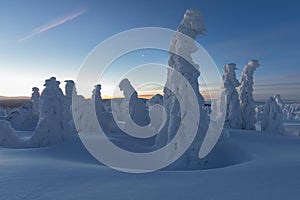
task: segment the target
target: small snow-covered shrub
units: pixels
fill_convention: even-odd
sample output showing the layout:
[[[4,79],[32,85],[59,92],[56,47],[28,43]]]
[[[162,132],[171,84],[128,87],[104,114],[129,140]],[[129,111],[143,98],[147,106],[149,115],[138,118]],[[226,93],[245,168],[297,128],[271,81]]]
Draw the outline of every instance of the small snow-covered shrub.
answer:
[[[283,113],[280,107],[277,103],[275,98],[274,97],[270,97],[266,103],[263,110],[263,117],[261,127],[262,131],[270,132],[275,133],[283,133],[285,132],[283,124]]]

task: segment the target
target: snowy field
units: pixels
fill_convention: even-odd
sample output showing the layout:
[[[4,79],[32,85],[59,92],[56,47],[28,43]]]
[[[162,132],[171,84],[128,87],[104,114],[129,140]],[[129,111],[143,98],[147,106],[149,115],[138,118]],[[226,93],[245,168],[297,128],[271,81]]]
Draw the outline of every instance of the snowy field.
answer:
[[[37,199],[50,200],[81,199],[126,200],[228,200],[300,200],[300,102],[284,102],[279,94],[272,95],[262,104],[257,105],[254,99],[254,75],[261,63],[255,59],[251,60],[243,67],[239,80],[236,73],[238,64],[230,63],[224,65],[222,79],[216,65],[206,51],[196,41],[197,36],[204,35],[207,31],[203,16],[197,9],[187,9],[176,31],[152,27],[129,30],[105,40],[92,51],[82,64],[76,83],[72,80],[65,80],[65,92],[61,89],[59,80],[54,77],[46,79],[43,90],[36,87],[32,88],[31,99],[16,99],[12,101],[0,96],[0,137],[0,200],[33,200]],[[97,78],[95,83],[91,75],[84,72],[105,72],[108,68],[101,68],[116,61],[118,51],[121,56],[132,51],[149,47],[169,52],[167,75],[163,91],[163,95],[157,94],[148,100],[139,98],[137,87],[131,77],[122,77],[116,84],[115,89],[122,93],[124,98],[103,101],[102,96],[102,81]],[[211,96],[211,106],[206,105],[204,96],[199,92],[199,77],[202,72],[204,82],[208,80],[201,65],[206,67],[218,91],[215,99]],[[137,172],[160,169],[152,173],[134,174],[116,171],[102,164],[87,151],[100,151],[103,162],[110,160],[121,162],[109,162],[115,169]],[[28,38],[69,21],[86,11],[33,31]],[[88,141],[90,148],[85,148],[80,138],[82,133]],[[85,88],[90,96],[85,96],[80,89],[84,85],[95,86]],[[103,59],[103,65],[95,64],[95,58]],[[104,135],[108,136],[110,140],[117,148],[104,140]],[[167,43],[166,48],[155,43]],[[137,76],[149,76],[143,72]],[[164,34],[173,36],[164,38]],[[141,41],[141,46],[134,41]],[[92,71],[87,66],[95,67]],[[144,80],[147,84],[153,81]],[[121,148],[125,153],[119,153]],[[160,166],[167,166],[161,170]],[[200,61],[196,60],[198,54]]]
[[[214,158],[219,163],[227,163],[226,167],[217,168],[195,171],[159,171],[147,174],[130,174],[118,172],[100,164],[85,149],[77,135],[67,142],[46,148],[26,149],[14,149],[0,148],[0,187],[1,199],[18,199],[22,200],[43,199],[98,199],[147,199],[213,199],[279,199],[300,199],[300,155],[300,140],[296,137],[250,131],[230,130],[230,138],[215,148],[226,147],[222,153]],[[286,125],[287,128],[293,126],[293,130],[300,130],[300,123],[294,122]],[[23,138],[28,138],[29,132],[18,132]]]

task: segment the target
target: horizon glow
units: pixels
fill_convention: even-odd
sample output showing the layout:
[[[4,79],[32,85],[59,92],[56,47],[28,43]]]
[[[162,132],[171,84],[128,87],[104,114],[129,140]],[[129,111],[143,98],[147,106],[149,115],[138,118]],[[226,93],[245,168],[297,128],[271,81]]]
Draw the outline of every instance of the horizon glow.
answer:
[[[256,0],[249,2],[234,2],[235,8],[231,2],[225,4],[221,1],[186,2],[183,4],[180,0],[162,2],[157,0],[149,2],[143,2],[131,0],[132,3],[124,4],[120,2],[103,3],[103,1],[91,2],[82,1],[74,2],[38,2],[31,0],[27,2],[21,2],[17,5],[9,1],[4,1],[0,9],[2,30],[0,34],[0,96],[31,96],[31,87],[40,87],[40,93],[43,89],[44,80],[54,76],[61,82],[60,86],[64,91],[64,80],[75,79],[82,63],[91,50],[102,41],[115,34],[133,28],[147,26],[155,26],[176,29],[186,8],[194,7],[203,13],[208,32],[206,35],[196,40],[205,48],[215,61],[222,75],[222,68],[226,63],[233,62],[238,65],[237,77],[239,77],[243,66],[251,59],[258,59],[261,65],[255,73],[254,94],[255,99],[266,99],[270,96],[279,93],[283,99],[300,100],[300,68],[296,66],[300,61],[300,52],[297,43],[300,32],[300,14],[296,8],[300,5],[299,1],[292,1],[287,4],[270,4]],[[151,61],[167,65],[168,55],[143,52],[136,56],[130,56],[115,66],[102,84],[103,88],[102,93],[103,97],[110,97],[112,83],[111,82],[122,70],[134,67],[138,64]],[[141,96],[155,94],[162,91],[149,88],[146,92],[138,89]],[[208,91],[200,80],[200,89],[204,96],[208,96]],[[254,9],[257,13],[250,18],[243,14]],[[234,16],[228,15],[228,10],[235,12]],[[161,74],[161,82],[165,82],[165,75]],[[169,2],[174,6],[169,10]],[[219,88],[209,88],[211,92]],[[169,13],[164,13],[167,8]],[[281,16],[277,17],[280,10]],[[88,93],[83,95],[89,97]]]

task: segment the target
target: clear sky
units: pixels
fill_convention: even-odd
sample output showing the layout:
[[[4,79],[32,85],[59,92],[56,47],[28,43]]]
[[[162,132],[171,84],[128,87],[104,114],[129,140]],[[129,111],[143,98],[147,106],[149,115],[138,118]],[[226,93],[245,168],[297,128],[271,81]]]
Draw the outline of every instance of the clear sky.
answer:
[[[281,93],[284,99],[300,99],[300,50],[299,46],[300,24],[300,2],[296,0],[283,1],[275,0],[254,0],[248,1],[234,0],[117,0],[104,1],[100,0],[53,0],[49,1],[43,0],[2,0],[0,4],[0,96],[29,96],[31,92],[31,87],[36,86],[42,88],[45,79],[55,75],[62,82],[67,79],[75,79],[81,64],[91,50],[102,41],[119,32],[134,28],[152,26],[176,29],[181,20],[186,8],[196,8],[203,13],[207,30],[207,34],[198,38],[198,42],[207,50],[221,70],[223,65],[230,62],[236,63],[239,68],[236,75],[239,77],[243,66],[251,59],[258,59],[261,64],[255,75],[256,87],[255,99],[263,99],[275,93]],[[141,64],[140,60],[167,63],[168,58],[166,53],[159,54],[145,51],[136,56],[136,61],[129,64]],[[112,80],[114,73],[110,73]]]

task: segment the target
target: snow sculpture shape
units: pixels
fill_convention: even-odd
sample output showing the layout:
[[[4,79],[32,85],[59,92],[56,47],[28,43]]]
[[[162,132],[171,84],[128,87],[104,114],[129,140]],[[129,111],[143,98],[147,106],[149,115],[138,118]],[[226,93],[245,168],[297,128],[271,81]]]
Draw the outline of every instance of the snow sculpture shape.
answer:
[[[53,145],[60,143],[66,140],[70,133],[70,128],[68,123],[68,119],[66,119],[65,114],[67,111],[65,104],[65,97],[62,91],[59,87],[60,82],[56,80],[55,76],[50,78],[51,79],[46,80],[44,85],[45,87],[41,95],[41,103],[39,121],[36,129],[33,135],[30,140],[30,143],[37,147],[41,147]]]
[[[33,109],[33,113],[36,115],[40,114],[39,113],[40,105],[40,97],[39,88],[35,87],[34,88],[33,86],[32,91],[33,92],[31,98],[33,106],[32,105]]]
[[[9,122],[4,120],[0,120],[0,146],[3,147],[16,147],[20,145],[21,144],[21,140],[19,138],[16,134],[15,130],[11,127]]]
[[[227,128],[241,129],[242,125],[242,120],[241,111],[238,94],[236,87],[240,86],[240,82],[236,79],[236,75],[235,71],[237,68],[236,69],[236,64],[232,63],[224,65],[224,76],[223,74],[224,88],[225,90],[223,95],[225,95],[227,106],[226,117],[224,127]]]
[[[123,90],[124,98],[124,99],[122,103],[121,108],[125,110],[125,113],[129,116],[130,116],[134,123],[135,123],[139,126],[145,126],[149,124],[150,122],[149,112],[148,111],[145,103],[138,98],[138,95],[128,79],[124,79],[120,82],[119,87],[122,92]],[[126,117],[125,124],[125,126],[131,126],[130,119],[131,118]]]
[[[184,15],[184,17],[177,30],[178,34],[174,35],[171,41],[170,48],[170,55],[168,63],[170,67],[168,70],[167,79],[164,89],[163,103],[167,114],[167,122],[162,132],[157,135],[156,140],[156,146],[160,148],[169,143],[175,136],[181,122],[180,106],[189,106],[187,105],[179,105],[179,102],[177,98],[183,98],[180,96],[187,95],[184,91],[187,86],[182,83],[179,87],[174,73],[180,73],[188,82],[193,89],[198,101],[200,116],[200,121],[197,135],[192,144],[186,152],[175,162],[169,168],[186,169],[197,169],[201,165],[198,153],[203,139],[208,127],[207,114],[204,110],[204,99],[199,90],[198,78],[200,75],[199,69],[198,71],[199,66],[193,62],[191,55],[197,51],[197,48],[194,41],[197,35],[203,35],[206,30],[202,14],[198,11],[193,9],[188,9]],[[193,39],[189,43],[182,37],[182,33]],[[175,144],[173,151],[178,151]],[[176,95],[170,91],[177,91]],[[184,55],[185,59],[179,55]],[[185,137],[189,136],[187,132]],[[185,141],[185,138],[181,139]]]
[[[274,133],[284,133],[283,118],[283,114],[282,110],[276,101],[276,96],[272,97],[270,97],[264,106],[263,113],[263,117],[261,127],[262,131],[264,131]]]
[[[242,129],[251,130],[255,130],[256,117],[255,108],[255,102],[253,96],[253,83],[254,85],[253,79],[253,75],[255,71],[259,66],[259,64],[257,60],[252,60],[248,62],[248,63],[244,68],[242,74],[241,80],[240,95],[240,101],[242,113]]]

